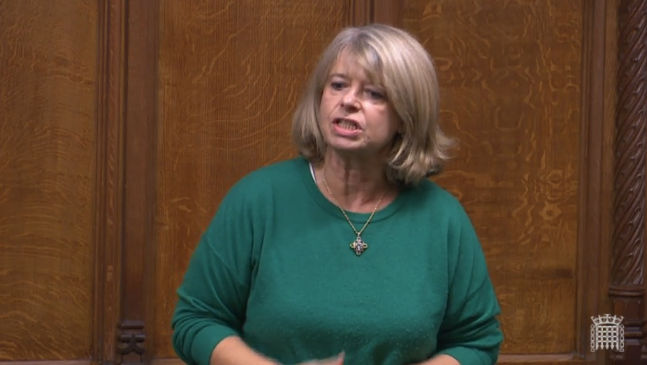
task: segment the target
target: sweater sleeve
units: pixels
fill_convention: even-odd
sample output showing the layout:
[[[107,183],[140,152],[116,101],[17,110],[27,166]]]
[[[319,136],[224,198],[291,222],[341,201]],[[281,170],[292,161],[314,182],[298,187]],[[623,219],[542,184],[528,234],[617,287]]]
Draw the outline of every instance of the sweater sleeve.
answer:
[[[173,346],[178,355],[188,364],[208,364],[213,350],[223,338],[233,335],[240,335],[244,320],[246,303],[249,292],[252,267],[253,230],[250,217],[240,194],[232,190],[223,201],[217,213],[195,249],[181,285],[177,291],[178,300],[172,320],[173,334]]]
[[[484,256],[479,242],[472,225],[465,212],[460,208],[459,219],[450,225],[448,254],[449,264],[449,292],[446,313],[438,337],[438,352],[452,356],[462,364],[478,364],[487,365],[496,363],[500,346],[503,336],[496,316],[501,312],[488,273]]]

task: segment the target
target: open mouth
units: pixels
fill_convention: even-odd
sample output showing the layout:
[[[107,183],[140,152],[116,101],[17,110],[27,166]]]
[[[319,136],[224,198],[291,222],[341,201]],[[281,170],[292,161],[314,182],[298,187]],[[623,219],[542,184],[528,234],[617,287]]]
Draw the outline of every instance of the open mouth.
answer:
[[[358,123],[353,120],[344,118],[336,118],[333,122],[333,124],[343,129],[350,130],[352,130],[351,131],[360,129],[360,127]]]

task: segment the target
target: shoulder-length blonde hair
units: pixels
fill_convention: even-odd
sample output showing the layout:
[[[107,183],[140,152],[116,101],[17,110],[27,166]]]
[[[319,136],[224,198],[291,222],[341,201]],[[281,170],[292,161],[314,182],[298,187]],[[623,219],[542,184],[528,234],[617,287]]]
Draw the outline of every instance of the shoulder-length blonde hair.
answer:
[[[388,101],[394,109],[401,122],[399,132],[394,139],[387,161],[386,175],[389,180],[399,185],[414,185],[427,176],[440,172],[444,161],[448,159],[447,151],[452,144],[451,140],[444,135],[437,123],[439,103],[437,76],[432,59],[419,42],[406,32],[387,25],[373,24],[367,26],[347,28],[340,32],[323,53],[310,79],[303,96],[295,111],[292,127],[292,135],[299,152],[306,158],[314,162],[323,160],[326,147],[318,122],[320,105],[322,94],[332,68],[342,52],[349,54],[366,72],[372,82],[380,83],[385,90]]]

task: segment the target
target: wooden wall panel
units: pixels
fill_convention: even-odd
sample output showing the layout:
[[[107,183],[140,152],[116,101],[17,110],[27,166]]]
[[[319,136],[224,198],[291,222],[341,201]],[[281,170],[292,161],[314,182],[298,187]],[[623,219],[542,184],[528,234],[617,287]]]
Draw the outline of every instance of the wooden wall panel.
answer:
[[[134,335],[144,335],[145,360],[174,364],[169,321],[176,301],[175,293],[195,245],[226,191],[244,174],[262,165],[294,156],[289,134],[292,110],[321,50],[342,26],[377,21],[400,25],[417,35],[436,59],[440,76],[443,126],[460,141],[460,150],[438,181],[459,196],[469,212],[482,240],[503,311],[501,318],[506,336],[501,363],[604,363],[604,356],[586,353],[588,316],[610,310],[606,289],[609,280],[612,182],[612,142],[615,95],[615,18],[619,0],[404,0],[280,0],[114,1],[110,0],[0,1],[0,354],[0,362],[22,360],[68,360],[120,362],[119,347],[128,346],[130,332],[119,328],[135,322]],[[136,350],[122,360],[139,361]]]
[[[645,143],[647,134],[647,1],[621,0],[618,9],[618,54],[616,128],[614,151],[615,180],[614,185],[614,228],[609,292],[614,312],[624,317],[625,335],[624,353],[617,353],[610,356],[616,364],[626,364],[647,361],[647,348],[645,348],[645,313],[644,309],[645,285],[645,215],[646,207],[645,180],[647,171],[645,167],[647,150]]]
[[[590,353],[590,333],[591,317],[603,313],[612,313],[608,295],[608,277],[611,254],[610,247],[611,243],[613,190],[613,147],[615,98],[616,48],[616,13],[612,1],[602,0],[583,2],[583,39],[582,66],[583,70],[582,89],[582,104],[580,160],[579,167],[580,173],[578,212],[578,303],[577,308],[579,320],[576,326],[577,335],[576,350],[579,355],[592,362],[603,363],[606,354],[600,352]]]
[[[97,44],[97,3],[92,1],[48,1],[46,7],[42,1],[0,1],[0,130],[0,360],[55,360],[87,358],[91,357],[93,313],[93,247],[96,127],[95,123]]]
[[[97,65],[98,69],[97,96],[97,117],[95,122],[97,126],[96,208],[95,249],[96,264],[95,269],[95,294],[94,359],[103,363],[112,363],[115,359],[117,342],[121,334],[117,332],[118,324],[121,316],[122,282],[133,280],[123,278],[123,256],[128,255],[122,249],[124,238],[123,227],[124,211],[124,121],[127,90],[125,86],[126,52],[127,15],[126,0],[103,0],[98,2],[98,30]]]
[[[571,353],[576,347],[576,264],[578,217],[578,173],[580,142],[583,5],[582,1],[540,1],[518,0],[502,2],[483,0],[452,0],[420,1],[408,0],[403,7],[403,26],[418,36],[436,60],[441,88],[441,121],[449,134],[459,138],[460,149],[439,182],[457,194],[471,215],[483,244],[502,309],[501,319],[505,336],[502,352],[521,354]]]
[[[156,248],[156,268],[154,341],[156,358],[175,356],[170,343],[171,336],[170,319],[176,300],[175,290],[180,283],[190,256],[199,238],[228,188],[245,174],[261,165],[295,156],[289,133],[293,109],[319,54],[336,33],[351,19],[352,2],[344,0],[276,1],[231,1],[161,1],[159,67],[159,110],[156,175],[157,189],[154,225]]]

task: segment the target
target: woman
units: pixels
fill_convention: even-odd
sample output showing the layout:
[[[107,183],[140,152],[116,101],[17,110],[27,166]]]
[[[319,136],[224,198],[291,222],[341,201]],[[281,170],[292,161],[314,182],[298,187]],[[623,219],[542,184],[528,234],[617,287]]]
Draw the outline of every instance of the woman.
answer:
[[[496,316],[499,309],[477,237],[467,215],[454,197],[424,177],[440,170],[450,143],[437,126],[438,88],[433,63],[423,47],[407,33],[389,26],[372,25],[343,30],[325,50],[293,119],[293,135],[302,157],[261,168],[245,177],[230,190],[197,247],[178,293],[179,299],[173,320],[175,349],[187,363],[212,364],[342,363],[351,364],[495,364],[502,336]]]

